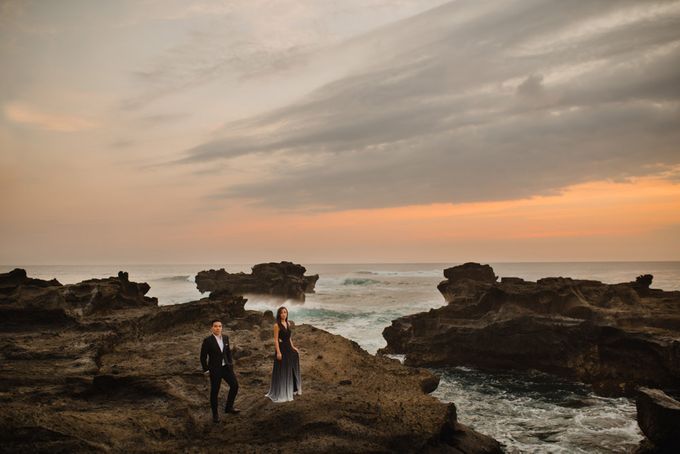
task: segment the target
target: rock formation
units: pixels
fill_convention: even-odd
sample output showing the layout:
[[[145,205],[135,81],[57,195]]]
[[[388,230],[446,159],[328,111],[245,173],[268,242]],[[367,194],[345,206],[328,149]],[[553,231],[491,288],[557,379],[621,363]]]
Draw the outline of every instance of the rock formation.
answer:
[[[674,453],[680,452],[680,403],[660,390],[644,388],[640,388],[636,399],[637,417],[638,425],[647,438],[642,442],[636,452],[638,454],[651,454]]]
[[[406,364],[419,366],[448,365],[466,365],[491,369],[534,369],[593,384],[596,391],[609,395],[632,395],[639,384],[663,388],[680,382],[680,292],[650,289],[651,275],[641,276],[635,282],[610,285],[598,281],[551,277],[532,282],[515,277],[503,278],[498,282],[490,266],[472,263],[446,269],[445,276],[450,277],[437,286],[448,302],[448,306],[394,320],[383,332],[388,345],[382,352],[406,354]]]
[[[132,305],[134,290],[144,293],[145,285],[128,282],[124,276],[97,281],[101,300],[111,305],[95,304],[96,310],[82,312],[84,288],[96,293],[91,280],[72,287],[74,298],[56,281],[31,280],[16,270],[0,277],[2,317],[0,321],[1,387],[0,444],[2,452],[211,452],[366,452],[500,452],[499,443],[458,423],[454,406],[447,406],[422,391],[436,388],[436,377],[426,370],[407,367],[392,359],[370,355],[353,342],[305,324],[295,327],[295,341],[301,352],[302,394],[290,403],[274,404],[265,397],[270,381],[274,351],[272,331],[273,314],[244,310],[245,298],[223,292],[189,303],[158,307],[141,297]],[[231,340],[240,389],[236,404],[243,411],[238,415],[224,415],[220,424],[211,423],[207,378],[201,373],[198,355],[201,341],[209,332],[210,320],[220,317]],[[49,316],[56,307],[69,316],[58,320]],[[42,304],[53,297],[54,305]],[[227,389],[220,395],[223,403]],[[111,287],[100,288],[107,281]]]
[[[18,322],[33,320],[58,323],[80,315],[111,311],[122,308],[147,307],[157,306],[157,299],[144,296],[151,288],[145,283],[140,284],[129,282],[127,273],[120,272],[118,276],[105,279],[90,279],[77,284],[63,285],[56,280],[46,281],[27,277],[25,270],[15,268],[12,272],[0,274],[0,314],[4,319]]]
[[[250,274],[242,273],[227,273],[225,269],[202,271],[197,274],[195,281],[200,292],[219,292],[226,291],[234,295],[262,294],[300,301],[305,301],[305,293],[313,293],[315,285],[319,277],[318,275],[304,276],[306,270],[304,266],[288,262],[264,263],[253,266]]]

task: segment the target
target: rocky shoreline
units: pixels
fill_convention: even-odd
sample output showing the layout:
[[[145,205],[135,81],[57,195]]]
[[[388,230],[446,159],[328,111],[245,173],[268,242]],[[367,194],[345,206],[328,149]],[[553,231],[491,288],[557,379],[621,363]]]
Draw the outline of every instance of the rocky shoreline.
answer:
[[[665,389],[677,387],[680,382],[680,292],[651,289],[652,275],[642,275],[634,282],[609,285],[598,281],[551,277],[532,282],[515,277],[503,277],[499,283],[490,265],[467,263],[443,271],[447,279],[437,286],[449,305],[397,319],[382,332],[387,344],[382,353],[406,354],[405,364],[416,366],[469,366],[487,369],[534,369],[590,384],[599,394],[615,396],[632,396],[640,385]]]
[[[278,451],[311,452],[501,452],[499,443],[458,423],[454,404],[446,405],[426,393],[434,390],[439,379],[426,370],[402,366],[398,361],[368,354],[352,341],[307,325],[295,327],[296,345],[300,346],[303,395],[286,404],[275,404],[265,398],[273,362],[272,313],[244,310],[245,299],[222,288],[201,300],[159,308],[156,301],[145,296],[149,285],[130,282],[127,275],[63,286],[59,282],[30,279],[22,269],[0,275],[0,349],[3,364],[0,376],[2,406],[0,448],[3,452],[266,452]],[[211,423],[208,399],[208,384],[198,365],[198,350],[213,317],[221,317],[234,349],[235,370],[241,386],[236,403],[243,413],[225,416],[219,425]]]

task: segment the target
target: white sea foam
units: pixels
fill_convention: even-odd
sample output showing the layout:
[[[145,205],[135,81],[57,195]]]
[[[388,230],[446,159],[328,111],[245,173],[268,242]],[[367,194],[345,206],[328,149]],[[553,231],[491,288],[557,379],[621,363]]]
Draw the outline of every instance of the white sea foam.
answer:
[[[641,437],[635,418],[635,406],[629,399],[615,399],[596,396],[584,385],[567,382],[545,374],[510,373],[503,371],[487,373],[468,368],[434,369],[441,377],[439,388],[432,394],[442,400],[455,402],[458,410],[459,420],[484,433],[490,434],[503,443],[507,452],[625,452],[636,446]]]
[[[380,281],[372,279],[362,278],[347,278],[343,281],[342,285],[359,285],[357,286],[365,285],[369,285],[378,284],[381,282]]]

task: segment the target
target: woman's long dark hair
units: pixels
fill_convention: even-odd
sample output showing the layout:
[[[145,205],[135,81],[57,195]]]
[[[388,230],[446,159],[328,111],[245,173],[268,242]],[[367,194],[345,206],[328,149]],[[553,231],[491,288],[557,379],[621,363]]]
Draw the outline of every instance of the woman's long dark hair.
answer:
[[[284,306],[282,306],[277,309],[276,317],[276,321],[280,328],[285,328],[282,323],[281,316],[282,311],[285,309],[287,313],[288,314],[289,314],[288,309]],[[288,323],[288,330],[290,327],[290,322],[287,314],[287,318],[286,320]]]

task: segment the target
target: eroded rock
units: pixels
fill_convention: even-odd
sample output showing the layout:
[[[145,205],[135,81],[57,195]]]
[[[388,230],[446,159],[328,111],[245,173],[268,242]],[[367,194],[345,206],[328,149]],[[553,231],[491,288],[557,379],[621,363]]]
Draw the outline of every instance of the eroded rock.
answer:
[[[279,263],[264,263],[253,266],[250,274],[242,273],[227,273],[225,269],[202,271],[198,273],[195,279],[199,292],[226,292],[237,295],[260,294],[301,301],[305,301],[305,293],[313,293],[319,275],[305,276],[306,268],[300,265],[289,262],[281,262]]]
[[[396,319],[382,332],[388,344],[382,353],[406,354],[406,364],[420,366],[465,365],[486,368],[536,369],[592,384],[597,392],[608,395],[632,395],[639,385],[666,387],[680,382],[680,291],[667,292],[649,288],[651,277],[639,277],[635,283],[607,284],[598,281],[551,277],[532,282],[516,278],[502,278],[499,283],[488,265],[468,263],[447,270],[449,278],[438,286],[448,303],[445,307]]]
[[[110,313],[119,309],[153,307],[158,305],[157,299],[144,296],[150,289],[149,284],[130,282],[127,273],[120,271],[117,277],[86,280],[76,284],[63,285],[55,279],[47,281],[27,277],[25,269],[16,269],[8,273],[0,273],[0,314],[5,325],[30,323],[45,324],[60,324],[74,321],[78,316],[99,313]]]

